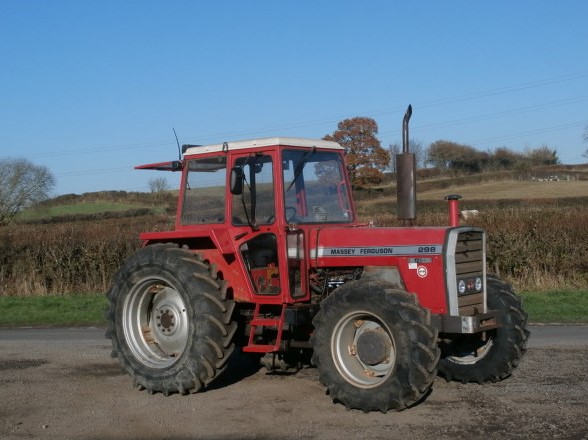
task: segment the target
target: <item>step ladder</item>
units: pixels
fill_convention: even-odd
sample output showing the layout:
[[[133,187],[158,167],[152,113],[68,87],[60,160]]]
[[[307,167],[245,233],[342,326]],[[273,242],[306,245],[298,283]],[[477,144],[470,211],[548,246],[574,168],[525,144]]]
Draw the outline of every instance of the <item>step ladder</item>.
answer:
[[[250,322],[250,330],[248,344],[243,349],[244,352],[262,353],[266,353],[278,351],[280,349],[284,325],[286,305],[270,305],[256,303],[253,318]],[[274,342],[270,344],[260,344],[256,343],[256,329],[259,327],[263,327],[274,328],[277,332],[276,337]],[[279,314],[269,313],[262,313],[262,307],[277,309],[279,306],[281,309]],[[265,315],[271,315],[269,317]]]

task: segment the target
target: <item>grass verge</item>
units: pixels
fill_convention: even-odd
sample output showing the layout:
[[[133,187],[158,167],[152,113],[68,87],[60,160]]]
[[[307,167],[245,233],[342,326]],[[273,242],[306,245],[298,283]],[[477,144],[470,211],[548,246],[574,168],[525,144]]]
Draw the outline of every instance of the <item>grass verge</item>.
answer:
[[[53,326],[59,327],[70,326],[103,326],[105,322],[105,312],[107,305],[107,297],[103,294],[81,294],[77,295],[61,295],[5,297],[0,297],[0,327]]]
[[[78,295],[58,295],[13,297],[4,296],[0,297],[0,327],[31,327],[53,326],[57,327],[72,326],[105,326],[105,311],[107,307],[107,297],[103,294],[80,294]],[[588,290],[562,290],[560,291],[548,291],[526,292],[522,293],[524,309],[529,313],[530,323],[562,323],[566,324],[581,323],[588,323]]]
[[[522,292],[524,310],[528,312],[531,323],[562,323],[566,324],[579,323],[588,323],[588,290],[551,290],[545,291]]]

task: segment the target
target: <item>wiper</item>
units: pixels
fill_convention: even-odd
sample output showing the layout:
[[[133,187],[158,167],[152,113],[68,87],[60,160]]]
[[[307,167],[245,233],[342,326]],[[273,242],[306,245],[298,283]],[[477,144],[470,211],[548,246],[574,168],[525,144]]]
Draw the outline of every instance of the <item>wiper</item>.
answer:
[[[313,146],[311,150],[305,153],[301,160],[297,165],[294,171],[294,177],[287,189],[286,192],[288,192],[294,184],[302,172],[306,164],[309,160],[312,154],[316,153],[316,146]]]

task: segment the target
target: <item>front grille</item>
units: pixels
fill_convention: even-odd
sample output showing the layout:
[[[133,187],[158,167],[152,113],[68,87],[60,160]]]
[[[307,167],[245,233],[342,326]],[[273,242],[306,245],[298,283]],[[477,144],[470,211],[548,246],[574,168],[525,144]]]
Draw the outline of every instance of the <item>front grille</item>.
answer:
[[[484,237],[484,232],[480,230],[470,230],[468,231],[460,232],[457,238],[455,253],[455,272],[458,302],[457,300],[459,316],[467,316],[485,312],[484,301],[485,280],[484,275],[485,260]]]

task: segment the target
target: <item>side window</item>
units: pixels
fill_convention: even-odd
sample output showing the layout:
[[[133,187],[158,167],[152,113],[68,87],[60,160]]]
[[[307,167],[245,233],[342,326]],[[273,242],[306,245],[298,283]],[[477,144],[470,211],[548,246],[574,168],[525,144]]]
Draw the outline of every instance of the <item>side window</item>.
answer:
[[[237,159],[234,165],[242,168],[244,180],[243,189],[243,193],[239,195],[233,195],[232,200],[232,222],[236,225],[246,225],[250,223],[258,225],[271,224],[275,221],[275,208],[273,174],[273,164],[270,156],[248,156]]]
[[[201,224],[220,223],[224,222],[225,215],[226,189],[226,157],[223,156],[209,158],[192,160],[188,164],[188,172],[185,184],[181,218],[181,224]]]

